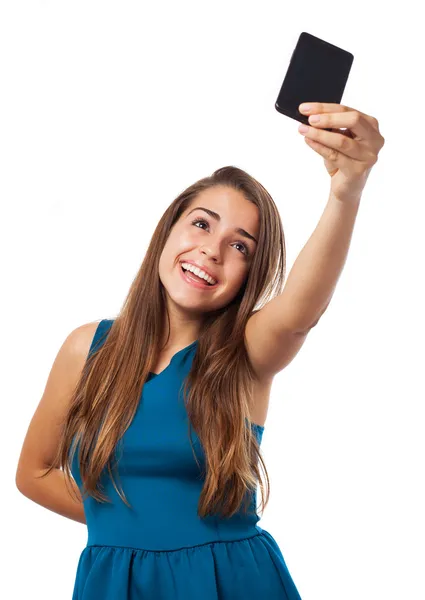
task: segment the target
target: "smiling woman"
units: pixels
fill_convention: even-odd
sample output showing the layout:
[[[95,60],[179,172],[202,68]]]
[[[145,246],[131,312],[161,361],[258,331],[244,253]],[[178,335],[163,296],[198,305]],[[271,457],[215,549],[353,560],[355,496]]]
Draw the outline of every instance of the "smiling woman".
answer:
[[[88,529],[88,541],[80,556],[72,600],[177,600],[224,600],[268,598],[301,600],[277,543],[269,533],[258,526],[257,484],[261,489],[263,510],[268,502],[270,484],[260,449],[271,381],[258,377],[247,350],[245,335],[248,320],[259,311],[254,308],[281,291],[284,279],[285,255],[283,230],[276,206],[262,185],[242,170],[228,166],[193,184],[173,201],[159,221],[143,261],[118,317],[79,327],[70,337],[78,351],[80,371],[64,363],[60,374],[55,367],[22,453],[22,462],[33,460],[37,451],[40,464],[50,464],[41,497],[45,498],[50,475],[63,468],[64,482],[74,481],[80,494],[74,492],[73,509],[66,510],[67,517],[75,513],[76,503],[82,500]],[[42,430],[49,441],[49,452],[41,452],[33,441]],[[20,478],[21,489],[34,490],[41,480],[33,476],[30,487]],[[52,487],[49,508],[54,511],[57,492]],[[62,373],[75,373],[75,380],[66,384]],[[64,399],[61,417],[57,411],[57,395]],[[266,477],[263,484],[260,464]]]

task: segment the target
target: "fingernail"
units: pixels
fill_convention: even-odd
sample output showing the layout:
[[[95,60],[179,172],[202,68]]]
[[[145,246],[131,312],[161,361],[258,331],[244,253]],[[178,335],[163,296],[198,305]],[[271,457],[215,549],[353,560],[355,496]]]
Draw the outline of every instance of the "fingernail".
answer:
[[[309,117],[309,121],[312,123],[316,123],[320,121],[320,116],[318,115],[313,115]]]
[[[313,105],[305,103],[307,104],[301,104],[299,108],[301,112],[309,112],[312,108],[312,106]]]

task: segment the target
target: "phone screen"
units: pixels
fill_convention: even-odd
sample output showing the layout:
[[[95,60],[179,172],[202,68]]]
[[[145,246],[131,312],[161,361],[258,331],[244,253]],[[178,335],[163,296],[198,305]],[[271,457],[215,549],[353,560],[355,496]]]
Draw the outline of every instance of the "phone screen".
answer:
[[[351,53],[305,32],[301,32],[275,105],[276,110],[285,115],[308,125],[308,116],[301,114],[298,109],[299,105],[304,102],[340,103],[346,84],[354,57]]]

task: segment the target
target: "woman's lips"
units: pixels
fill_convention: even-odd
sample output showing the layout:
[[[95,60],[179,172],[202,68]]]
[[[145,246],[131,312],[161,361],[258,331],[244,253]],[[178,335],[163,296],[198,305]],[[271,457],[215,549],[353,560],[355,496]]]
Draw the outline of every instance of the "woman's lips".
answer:
[[[192,279],[186,274],[191,272],[189,271],[185,272],[181,266],[179,263],[179,267],[181,275],[184,281],[189,284],[199,289],[206,290],[212,290],[216,288],[217,287],[217,283],[213,285],[209,285],[206,283],[204,284],[200,282],[198,282]]]

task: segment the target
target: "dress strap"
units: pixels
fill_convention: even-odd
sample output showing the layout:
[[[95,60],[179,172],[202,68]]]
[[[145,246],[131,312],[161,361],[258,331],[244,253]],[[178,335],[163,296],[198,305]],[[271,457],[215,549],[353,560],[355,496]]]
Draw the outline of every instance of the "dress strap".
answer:
[[[89,357],[100,347],[105,340],[110,329],[114,321],[110,319],[102,319],[99,323],[96,329],[90,348],[88,356]]]

